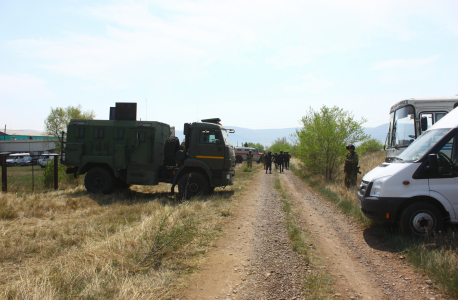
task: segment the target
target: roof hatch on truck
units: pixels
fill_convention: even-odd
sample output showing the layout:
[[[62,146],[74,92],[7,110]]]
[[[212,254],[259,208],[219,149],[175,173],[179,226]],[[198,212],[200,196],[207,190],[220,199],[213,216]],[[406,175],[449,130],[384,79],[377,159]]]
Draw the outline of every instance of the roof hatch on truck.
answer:
[[[216,124],[220,124],[221,120],[220,118],[213,118],[209,119],[202,119],[201,122],[212,123]]]

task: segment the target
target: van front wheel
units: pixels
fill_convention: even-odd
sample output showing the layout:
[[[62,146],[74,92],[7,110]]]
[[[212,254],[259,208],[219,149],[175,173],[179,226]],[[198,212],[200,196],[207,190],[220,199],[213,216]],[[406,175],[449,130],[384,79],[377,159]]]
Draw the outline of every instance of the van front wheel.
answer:
[[[424,236],[436,233],[442,230],[444,226],[444,222],[443,217],[441,213],[437,207],[429,203],[425,202],[419,202],[413,204],[409,206],[402,212],[400,220],[400,225],[401,229],[406,235],[417,236]]]

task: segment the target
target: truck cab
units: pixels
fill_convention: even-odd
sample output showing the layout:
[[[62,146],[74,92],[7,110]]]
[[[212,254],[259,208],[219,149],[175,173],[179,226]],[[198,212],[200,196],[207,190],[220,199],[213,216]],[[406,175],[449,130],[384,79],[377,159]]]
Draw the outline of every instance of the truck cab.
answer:
[[[390,162],[383,163],[366,174],[363,178],[359,187],[358,196],[358,202],[364,215],[369,218],[385,222],[398,222],[403,232],[409,235],[423,236],[435,232],[441,231],[447,222],[458,224],[458,108],[456,108],[427,130],[417,139],[413,142],[399,155]]]
[[[391,107],[390,112],[389,127],[385,143],[386,157],[385,162],[391,162],[397,156],[401,154],[413,141],[429,128],[437,122],[449,112],[458,106],[458,96],[446,96],[444,97],[416,98],[412,98],[400,101]]]

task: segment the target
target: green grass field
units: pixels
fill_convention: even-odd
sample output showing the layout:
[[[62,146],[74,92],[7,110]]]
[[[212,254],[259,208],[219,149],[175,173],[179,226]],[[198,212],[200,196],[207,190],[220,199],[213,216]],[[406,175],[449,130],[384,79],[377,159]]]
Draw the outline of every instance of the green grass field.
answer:
[[[34,166],[16,166],[7,168],[7,189],[8,193],[22,193],[41,192],[45,192],[51,190],[52,188],[47,188],[44,184],[43,172],[44,168],[36,165]],[[73,187],[82,182],[82,176],[77,181],[70,177],[64,179],[59,182],[59,188]]]

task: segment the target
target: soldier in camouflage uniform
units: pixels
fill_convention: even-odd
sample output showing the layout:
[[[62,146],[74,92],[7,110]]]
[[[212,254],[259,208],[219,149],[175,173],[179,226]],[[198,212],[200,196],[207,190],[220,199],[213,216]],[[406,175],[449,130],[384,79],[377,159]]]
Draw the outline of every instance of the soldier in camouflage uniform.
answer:
[[[283,151],[280,151],[280,154],[278,155],[276,160],[279,168],[279,172],[281,173],[284,172],[284,156]]]
[[[251,169],[252,169],[252,166],[253,156],[251,149],[247,155],[247,167]]]
[[[346,155],[345,166],[344,164],[345,180],[345,185],[348,189],[349,188],[356,185],[358,169],[359,158],[357,153],[353,150],[355,150],[355,146],[353,145],[349,145],[345,148],[350,152]]]
[[[268,169],[271,175],[272,167],[272,154],[270,150],[266,156],[265,156],[264,160],[266,172],[267,175],[267,171]]]
[[[284,152],[284,161],[285,169],[288,170],[289,170],[289,164],[291,156],[290,154],[289,156],[289,152]]]
[[[273,156],[272,162],[273,161],[275,165],[275,169],[278,169],[278,166],[277,161],[278,155],[276,151]]]

